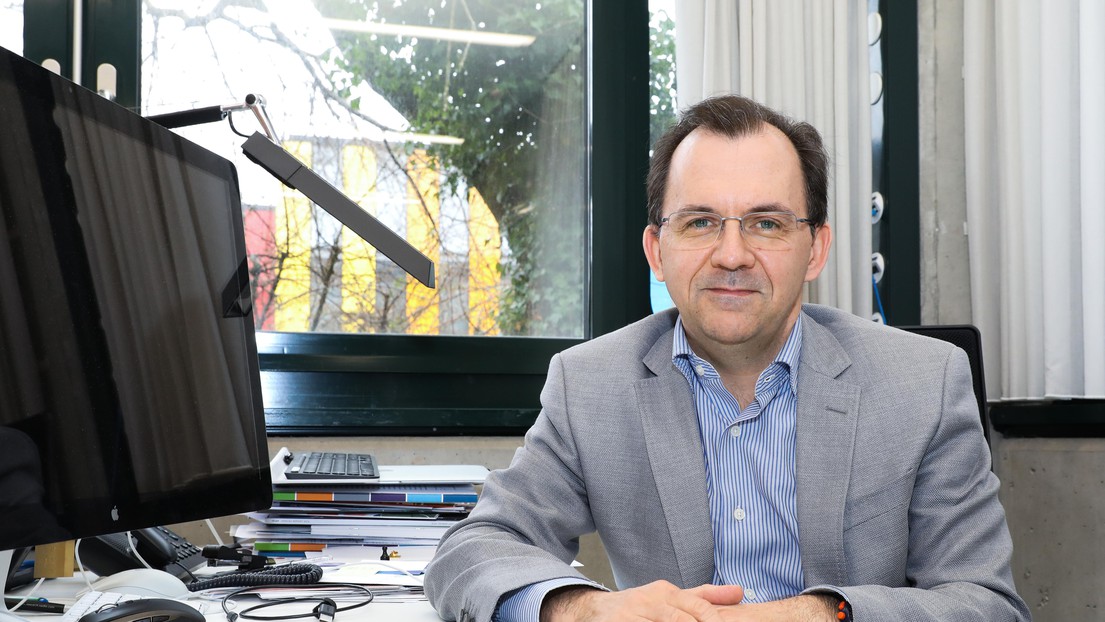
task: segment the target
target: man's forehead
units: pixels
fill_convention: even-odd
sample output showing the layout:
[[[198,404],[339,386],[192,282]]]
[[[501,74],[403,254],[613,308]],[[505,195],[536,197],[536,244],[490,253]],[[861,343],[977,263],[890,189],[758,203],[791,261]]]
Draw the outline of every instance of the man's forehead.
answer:
[[[703,145],[727,144],[733,146],[753,144],[773,147],[779,151],[781,155],[785,153],[793,156],[793,161],[798,164],[798,153],[790,139],[780,130],[771,124],[765,123],[758,127],[737,135],[730,135],[704,127],[699,127],[691,131],[680,143],[673,154],[673,158],[678,157],[681,151],[685,153]]]
[[[700,127],[690,133],[679,146],[674,154],[664,204],[664,213],[696,209],[731,215],[756,211],[792,211],[801,216],[805,215],[805,184],[797,152],[787,136],[770,124],[764,124],[760,130],[733,138]]]

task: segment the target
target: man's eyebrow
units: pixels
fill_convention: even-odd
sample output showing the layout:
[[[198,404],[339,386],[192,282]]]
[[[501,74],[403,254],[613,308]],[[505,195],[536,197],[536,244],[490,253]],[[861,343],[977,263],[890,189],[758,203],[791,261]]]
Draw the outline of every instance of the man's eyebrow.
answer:
[[[689,205],[684,205],[673,211],[675,212],[700,212],[719,213],[716,209],[708,205],[688,204]]]
[[[788,207],[778,203],[768,203],[754,206],[746,211],[745,214],[767,212],[780,212],[798,214]],[[673,211],[673,213],[684,212],[704,212],[718,214],[719,210],[709,205],[691,204],[686,204]]]
[[[796,213],[788,207],[777,203],[770,203],[768,204],[758,205],[751,208],[745,213],[770,212],[775,212]]]

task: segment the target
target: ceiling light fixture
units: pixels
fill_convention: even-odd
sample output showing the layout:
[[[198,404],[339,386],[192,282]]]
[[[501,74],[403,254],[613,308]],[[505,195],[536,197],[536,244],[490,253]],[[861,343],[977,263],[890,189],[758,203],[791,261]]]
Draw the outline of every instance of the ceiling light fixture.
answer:
[[[324,18],[325,25],[332,30],[383,35],[390,35],[504,47],[527,47],[536,41],[536,36],[493,32],[386,23]]]

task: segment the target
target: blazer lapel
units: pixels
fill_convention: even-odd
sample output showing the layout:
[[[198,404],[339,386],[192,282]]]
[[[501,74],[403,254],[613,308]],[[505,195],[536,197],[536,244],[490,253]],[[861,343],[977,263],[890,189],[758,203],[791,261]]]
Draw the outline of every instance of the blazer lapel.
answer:
[[[692,587],[712,581],[714,569],[712,528],[710,523],[703,453],[697,418],[686,378],[674,367],[671,359],[673,331],[669,329],[652,347],[644,362],[657,376],[636,381],[637,406],[640,412],[649,459],[675,552],[677,569],[683,586]]]
[[[796,448],[796,480],[800,551],[806,586],[818,584],[846,584],[846,571],[843,542],[844,507],[849,483],[858,415],[860,393],[859,386],[837,379],[851,364],[850,358],[830,331],[805,315],[803,319],[803,341],[798,380]]]

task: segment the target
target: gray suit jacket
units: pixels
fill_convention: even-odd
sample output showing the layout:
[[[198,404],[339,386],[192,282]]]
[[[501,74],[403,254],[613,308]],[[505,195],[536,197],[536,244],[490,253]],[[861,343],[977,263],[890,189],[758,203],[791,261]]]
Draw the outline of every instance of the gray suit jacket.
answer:
[[[1031,619],[1026,606],[1015,592],[1010,568],[1011,542],[981,428],[965,353],[951,345],[878,325],[834,309],[807,304],[804,308],[804,337],[798,373],[796,478],[801,557],[806,586],[839,586],[847,593],[856,622],[911,620],[994,622]],[[702,446],[690,388],[671,360],[675,312],[669,310],[554,356],[541,398],[543,410],[508,469],[493,472],[472,515],[447,533],[425,579],[426,594],[444,619],[489,620],[502,594],[550,578],[580,576],[566,564],[577,554],[579,535],[599,531],[620,589],[663,579],[687,588],[712,581],[713,547]]]

